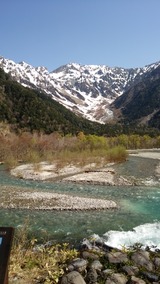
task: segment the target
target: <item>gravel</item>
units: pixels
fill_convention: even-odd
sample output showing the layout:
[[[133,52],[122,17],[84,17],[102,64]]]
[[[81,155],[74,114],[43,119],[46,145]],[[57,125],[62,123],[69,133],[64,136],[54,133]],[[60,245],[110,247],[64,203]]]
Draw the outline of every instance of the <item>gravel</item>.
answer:
[[[87,198],[74,196],[63,194],[54,193],[46,192],[24,189],[13,187],[2,186],[1,189],[0,196],[1,202],[0,207],[3,208],[21,209],[40,210],[61,210],[59,211],[66,210],[94,210],[113,209],[117,208],[117,204],[111,200],[91,198]]]

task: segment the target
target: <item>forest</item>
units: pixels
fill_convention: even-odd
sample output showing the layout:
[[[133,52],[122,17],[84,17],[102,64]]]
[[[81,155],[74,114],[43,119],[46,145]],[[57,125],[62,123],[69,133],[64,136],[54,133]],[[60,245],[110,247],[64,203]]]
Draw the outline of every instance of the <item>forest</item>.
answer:
[[[112,123],[102,124],[85,119],[82,117],[78,116],[54,100],[48,95],[36,90],[26,88],[16,82],[0,68],[0,122],[9,124],[12,129],[15,133],[31,132],[32,133],[36,132],[40,133],[49,134],[57,132],[61,135],[76,135],[82,131],[86,135],[90,134],[94,135],[112,137],[124,134],[130,135],[132,134],[156,136],[160,135],[160,130],[157,128],[136,125],[135,123]]]

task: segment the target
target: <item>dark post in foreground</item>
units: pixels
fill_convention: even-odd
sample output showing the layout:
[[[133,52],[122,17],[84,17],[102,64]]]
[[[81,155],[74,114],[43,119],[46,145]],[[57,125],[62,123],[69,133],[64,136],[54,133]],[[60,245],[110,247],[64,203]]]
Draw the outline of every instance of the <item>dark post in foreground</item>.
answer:
[[[14,230],[12,227],[0,227],[0,284],[8,284],[8,266],[10,254],[12,242]]]

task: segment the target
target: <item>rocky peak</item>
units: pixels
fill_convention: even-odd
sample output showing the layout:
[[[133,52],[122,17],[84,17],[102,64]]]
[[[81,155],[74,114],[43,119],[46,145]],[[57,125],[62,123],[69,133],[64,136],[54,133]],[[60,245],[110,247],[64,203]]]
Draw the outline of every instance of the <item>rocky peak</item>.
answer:
[[[10,73],[13,78],[20,83],[25,86],[43,91],[45,93],[51,95],[53,99],[64,105],[65,107],[86,118],[91,120],[103,123],[113,118],[113,114],[110,108],[110,104],[118,97],[135,84],[139,82],[160,66],[160,62],[151,64],[142,68],[132,68],[128,69],[117,67],[109,67],[105,65],[81,65],[77,63],[70,63],[62,66],[51,72],[50,72],[44,67],[34,67],[24,62],[16,63],[13,61],[0,57],[0,66],[5,72]]]

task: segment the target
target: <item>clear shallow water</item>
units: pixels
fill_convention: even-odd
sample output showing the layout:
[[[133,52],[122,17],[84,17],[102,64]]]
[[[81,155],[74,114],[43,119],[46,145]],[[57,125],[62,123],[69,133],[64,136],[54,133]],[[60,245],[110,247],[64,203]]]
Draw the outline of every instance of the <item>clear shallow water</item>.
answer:
[[[151,230],[151,227],[146,226],[147,223],[154,224],[155,229],[159,220],[160,223],[160,188],[156,187],[119,187],[103,186],[81,185],[47,182],[24,181],[12,177],[0,166],[0,185],[10,185],[30,188],[30,190],[35,189],[39,189],[45,191],[65,193],[82,196],[102,198],[115,200],[119,204],[119,209],[115,210],[110,210],[82,212],[61,212],[14,210],[0,210],[0,226],[18,226],[23,224],[28,219],[30,228],[35,236],[45,238],[47,235],[49,239],[53,239],[59,241],[76,243],[94,234],[101,236],[110,231],[118,231],[110,238],[115,240],[115,246],[116,244],[116,240],[121,240],[128,239],[128,233],[135,227],[142,225],[147,236],[147,230]],[[132,172],[132,176],[134,167],[134,175],[149,176],[153,174],[153,169],[158,162],[156,160],[146,159],[132,157],[127,163],[117,166],[117,170],[122,173]],[[139,240],[140,238],[139,229],[136,234]],[[144,161],[145,163],[145,172],[141,169],[144,168]],[[123,232],[123,237],[118,233]],[[152,227],[153,235],[155,232]],[[157,234],[157,239],[160,237]]]

